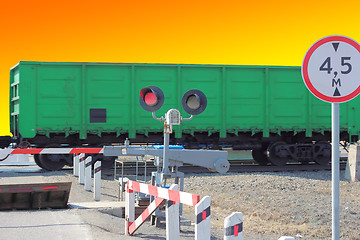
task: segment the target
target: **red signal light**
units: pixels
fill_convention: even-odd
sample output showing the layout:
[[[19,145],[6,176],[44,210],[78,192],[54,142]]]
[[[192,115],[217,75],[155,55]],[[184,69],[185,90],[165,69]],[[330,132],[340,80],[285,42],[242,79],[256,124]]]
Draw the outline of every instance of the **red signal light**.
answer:
[[[150,106],[152,106],[156,105],[156,104],[158,101],[156,95],[152,92],[150,92],[146,94],[144,98],[146,104]]]
[[[140,93],[140,97],[139,99],[141,107],[145,110],[150,112],[154,112],[160,109],[164,102],[164,95],[161,89],[157,87],[153,86],[150,86],[145,88],[141,89]]]

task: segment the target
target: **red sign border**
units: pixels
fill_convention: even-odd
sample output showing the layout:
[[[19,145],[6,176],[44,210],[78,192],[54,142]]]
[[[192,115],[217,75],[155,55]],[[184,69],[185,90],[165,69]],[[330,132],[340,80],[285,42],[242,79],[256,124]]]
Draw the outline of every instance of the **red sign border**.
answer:
[[[343,42],[347,43],[351,45],[360,52],[360,45],[355,41],[354,40],[344,36],[333,35],[335,36],[329,36],[321,39],[314,43],[307,52],[304,58],[301,71],[302,71],[302,76],[305,84],[309,91],[318,98],[324,101],[334,103],[339,103],[349,101],[356,97],[360,92],[360,86],[351,93],[345,96],[336,98],[332,97],[329,97],[321,93],[314,87],[310,81],[310,79],[308,73],[308,65],[310,58],[314,52],[317,48],[324,44],[332,41]]]

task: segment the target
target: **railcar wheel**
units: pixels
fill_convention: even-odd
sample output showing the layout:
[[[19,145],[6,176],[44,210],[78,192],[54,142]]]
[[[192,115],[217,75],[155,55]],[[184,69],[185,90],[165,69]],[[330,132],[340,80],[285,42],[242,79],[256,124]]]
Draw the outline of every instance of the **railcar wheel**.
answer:
[[[276,142],[272,144],[268,147],[267,155],[269,160],[273,165],[280,166],[285,166],[287,162],[288,159],[283,157],[279,157],[281,150],[279,147],[281,145],[287,144],[284,142]]]
[[[40,154],[40,158],[39,159],[42,166],[45,170],[52,171],[57,171],[62,169],[66,163],[66,162],[63,158],[62,154]]]
[[[323,141],[316,143],[315,147],[315,151],[320,151],[316,158],[313,160],[320,165],[325,166],[326,166],[330,163],[331,159],[331,144],[327,142]]]
[[[63,156],[67,166],[73,167],[73,158],[74,158],[73,154],[63,154]]]
[[[114,165],[114,164],[116,157],[110,156],[105,156],[102,154],[92,154],[93,162],[100,161],[101,161],[101,165],[102,169],[110,169],[115,166]],[[108,146],[112,144],[107,144],[103,143],[105,144],[100,144],[98,147]]]
[[[114,167],[114,162],[116,158],[117,157],[104,156],[101,154],[92,154],[93,162],[100,161],[101,161],[101,165],[102,169],[112,169],[110,168]]]
[[[102,169],[110,169],[115,166],[114,165],[114,164],[116,157],[103,157],[103,160],[102,158],[101,163]]]
[[[256,149],[252,150],[252,156],[253,158],[259,165],[264,166],[268,165],[269,162],[267,158],[266,150],[262,148],[260,149]]]
[[[66,159],[67,157],[71,157],[71,155],[61,154],[40,154],[39,156],[39,160],[40,166],[44,169],[50,171],[57,171],[62,169],[67,162]],[[50,144],[45,147],[47,148],[56,148],[60,146],[57,144]]]
[[[33,155],[35,163],[36,163],[39,167],[44,169],[44,168],[40,161],[40,155],[39,154],[35,154]]]

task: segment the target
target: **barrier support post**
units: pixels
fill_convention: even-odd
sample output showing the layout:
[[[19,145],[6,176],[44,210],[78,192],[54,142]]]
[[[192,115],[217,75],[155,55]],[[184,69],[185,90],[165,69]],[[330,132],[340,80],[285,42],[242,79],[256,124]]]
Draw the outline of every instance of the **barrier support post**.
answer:
[[[169,200],[167,200],[166,205],[166,239],[169,240],[180,240],[180,227],[179,220],[180,222],[179,208],[179,204],[180,203]],[[170,189],[178,191],[179,190],[179,186],[177,184],[173,184]]]
[[[125,214],[125,233],[128,235],[132,235],[136,230],[161,204],[165,199],[172,202],[181,203],[195,207],[196,220],[195,225],[195,240],[210,240],[210,197],[206,196],[200,202],[200,196],[176,190],[172,190],[175,186],[178,190],[178,185],[174,184],[170,186],[170,189],[155,186],[128,180],[127,184]],[[176,240],[180,239],[179,214],[179,207],[168,202],[166,215],[168,225],[166,229],[167,235],[167,239]],[[135,209],[134,202],[134,192],[139,192],[156,197],[151,203],[135,221],[134,219],[134,213]],[[175,220],[175,224],[169,222]]]
[[[208,196],[204,196],[200,201],[200,202],[195,205],[195,240],[210,240],[210,197]]]
[[[97,161],[94,166],[94,200],[96,201],[100,201],[101,191],[101,161]]]
[[[79,163],[79,183],[83,185],[84,184],[85,172],[85,160],[84,158],[80,158]]]
[[[91,165],[92,160],[92,157],[90,156],[88,156],[85,161],[85,182],[84,187],[86,191],[91,191],[91,180],[92,174],[91,169],[92,163]]]
[[[133,190],[129,189],[129,181],[126,185],[125,202],[125,234],[128,235],[129,235],[129,227],[135,220],[135,198]]]
[[[350,145],[349,150],[348,157],[345,174],[345,178],[346,180],[354,182],[355,181],[360,181],[360,146],[356,145]]]
[[[73,168],[74,176],[79,177],[80,169],[80,159],[84,158],[85,156],[85,154],[83,153],[79,154],[76,154],[75,158],[74,156]]]
[[[233,212],[232,214],[225,218],[224,223],[224,240],[243,240],[243,214],[240,212]]]
[[[79,175],[78,168],[79,170],[79,156],[78,154],[74,154],[73,157],[73,173],[75,177],[78,177]]]

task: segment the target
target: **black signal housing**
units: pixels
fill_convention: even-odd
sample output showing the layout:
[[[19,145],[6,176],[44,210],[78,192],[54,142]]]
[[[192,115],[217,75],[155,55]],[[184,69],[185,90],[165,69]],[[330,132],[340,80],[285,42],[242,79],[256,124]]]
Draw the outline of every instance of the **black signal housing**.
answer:
[[[162,106],[164,102],[164,95],[161,89],[155,86],[150,86],[142,89],[141,88],[139,100],[141,107],[145,110],[150,112],[154,112],[160,109]]]
[[[196,89],[193,89],[188,91],[183,95],[182,102],[183,109],[189,114],[193,115],[197,115],[201,113],[206,109],[207,105],[207,99],[205,94],[201,91]]]

